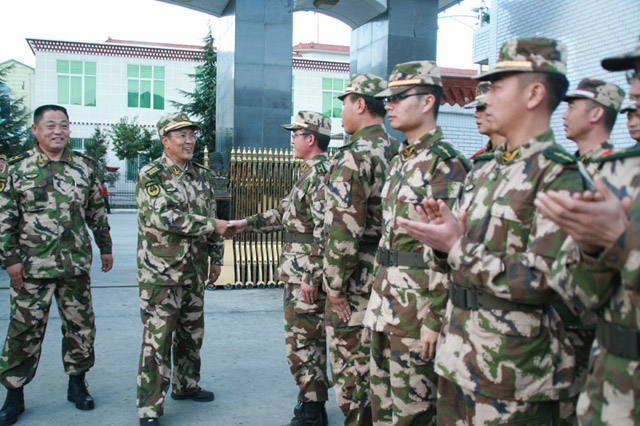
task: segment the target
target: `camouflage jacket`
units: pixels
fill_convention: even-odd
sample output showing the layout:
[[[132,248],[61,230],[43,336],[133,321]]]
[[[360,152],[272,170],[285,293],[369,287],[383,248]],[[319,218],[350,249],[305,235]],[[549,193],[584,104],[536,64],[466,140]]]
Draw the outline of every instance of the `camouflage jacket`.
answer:
[[[91,228],[101,254],[111,254],[112,245],[104,203],[94,169],[96,163],[87,156],[65,149],[59,161],[52,161],[37,147],[8,160],[7,170],[0,183],[0,251],[6,267],[23,262],[27,277],[40,279],[70,277],[89,273],[92,259],[91,241],[86,228]]]
[[[361,129],[353,134],[346,145],[341,148],[332,161],[328,175],[325,191],[326,207],[324,227],[325,248],[323,262],[325,290],[334,297],[343,297],[347,294],[370,294],[373,279],[373,264],[358,254],[367,250],[360,247],[361,243],[372,245],[369,258],[374,258],[382,230],[381,191],[391,159],[398,151],[398,141],[388,135],[383,125],[374,125]]]
[[[287,197],[282,199],[278,207],[259,214],[247,217],[248,224],[247,231],[262,232],[270,232],[283,230],[293,234],[313,234],[314,243],[286,242],[283,247],[276,278],[288,283],[299,284],[303,282],[318,287],[322,285],[322,232],[324,220],[324,193],[325,183],[324,179],[329,167],[328,155],[324,153],[315,156],[307,161],[302,167],[300,177]]]
[[[526,144],[507,151],[505,142],[495,148],[495,158],[488,165],[494,169],[482,183],[468,181],[457,208],[467,213],[466,232],[452,248],[447,258],[453,284],[479,290],[498,298],[534,306],[527,310],[465,309],[449,303],[438,346],[435,365],[437,373],[445,379],[473,392],[492,398],[527,401],[558,400],[574,382],[574,352],[559,315],[550,305],[556,294],[548,284],[552,262],[559,252],[566,235],[535,209],[534,203],[537,192],[553,190],[566,194],[583,190],[583,181],[576,164],[576,159],[555,143],[552,131],[548,130]]]
[[[205,281],[208,270],[209,263],[222,265],[224,242],[221,236],[214,233],[216,217],[215,197],[208,169],[189,161],[183,170],[164,154],[140,170],[136,187],[136,199],[138,211],[138,248],[137,252],[138,280],[140,286],[176,286],[189,284],[194,280]]]
[[[435,128],[413,144],[403,144],[400,153],[392,159],[390,170],[382,191],[383,228],[379,248],[423,254],[427,247],[406,233],[397,223],[398,216],[420,221],[417,211],[421,202],[427,198],[443,199],[451,207],[462,191],[464,179],[469,168],[468,161],[452,142],[443,139],[441,128]],[[422,323],[437,332],[440,328],[442,312],[446,304],[448,289],[446,275],[435,274],[428,269],[403,266],[381,266],[378,253],[375,269],[376,276],[363,324],[375,331],[419,339]]]

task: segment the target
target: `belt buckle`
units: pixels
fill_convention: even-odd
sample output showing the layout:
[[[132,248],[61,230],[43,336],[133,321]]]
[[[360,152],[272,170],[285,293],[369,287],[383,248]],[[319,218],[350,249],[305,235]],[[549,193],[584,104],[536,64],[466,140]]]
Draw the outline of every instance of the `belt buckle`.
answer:
[[[380,263],[384,266],[389,266],[389,251],[385,248],[380,248],[379,252],[380,256]]]
[[[454,305],[466,310],[470,309],[467,302],[467,292],[465,288],[452,283],[450,287],[450,297]]]

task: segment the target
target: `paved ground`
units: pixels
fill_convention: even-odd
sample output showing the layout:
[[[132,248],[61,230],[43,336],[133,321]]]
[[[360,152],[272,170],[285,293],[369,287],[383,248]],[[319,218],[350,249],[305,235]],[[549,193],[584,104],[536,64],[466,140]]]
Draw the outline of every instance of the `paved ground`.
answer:
[[[254,289],[250,290],[218,290],[206,292],[205,303],[206,334],[202,352],[203,363],[201,385],[215,392],[216,400],[210,403],[167,400],[162,425],[287,425],[291,416],[298,391],[289,372],[285,356],[282,309],[282,289]],[[111,214],[110,219],[114,244],[114,269],[106,274],[101,272],[97,262],[93,266],[93,294],[97,327],[96,350],[96,365],[87,375],[90,391],[97,401],[95,411],[82,412],[66,401],[67,377],[63,370],[60,353],[60,322],[56,307],[52,309],[40,364],[34,381],[25,388],[26,410],[17,424],[40,426],[89,424],[93,426],[134,425],[138,423],[135,407],[136,374],[142,333],[135,274],[136,218],[135,214]],[[9,316],[8,275],[0,270],[0,341],[4,338]],[[327,407],[330,425],[342,424],[343,418],[335,403],[335,396],[332,389]],[[0,402],[4,401],[4,392],[0,391]]]

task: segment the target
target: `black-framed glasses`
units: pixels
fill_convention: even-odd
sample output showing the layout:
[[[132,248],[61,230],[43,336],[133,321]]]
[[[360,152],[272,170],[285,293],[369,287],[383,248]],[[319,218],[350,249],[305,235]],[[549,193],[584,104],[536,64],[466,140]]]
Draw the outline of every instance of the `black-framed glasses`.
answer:
[[[413,96],[422,95],[427,95],[431,93],[413,93],[409,94],[398,94],[389,96],[383,99],[385,100],[383,101],[385,105],[389,103],[394,103],[406,98]]]
[[[304,132],[302,133],[292,133],[292,140],[299,136],[306,136],[311,134],[309,133]]]
[[[638,72],[634,70],[631,69],[626,71],[626,77],[628,84],[630,84],[631,85],[634,79],[639,78],[638,76]]]

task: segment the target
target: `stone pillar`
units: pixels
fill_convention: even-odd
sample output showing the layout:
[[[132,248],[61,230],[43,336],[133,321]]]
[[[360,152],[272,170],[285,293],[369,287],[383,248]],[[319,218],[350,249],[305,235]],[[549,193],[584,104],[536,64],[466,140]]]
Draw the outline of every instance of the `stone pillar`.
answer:
[[[231,148],[254,147],[289,147],[291,135],[281,129],[280,124],[289,123],[291,118],[292,14],[292,0],[280,0],[274,4],[273,0],[232,0],[220,18],[220,31],[217,41],[218,51],[216,108],[217,112],[216,135],[216,150],[222,153],[227,167]]]
[[[436,60],[438,0],[387,0],[387,11],[352,31],[351,40],[350,69],[352,73],[372,73],[387,78],[395,64],[415,60]]]

